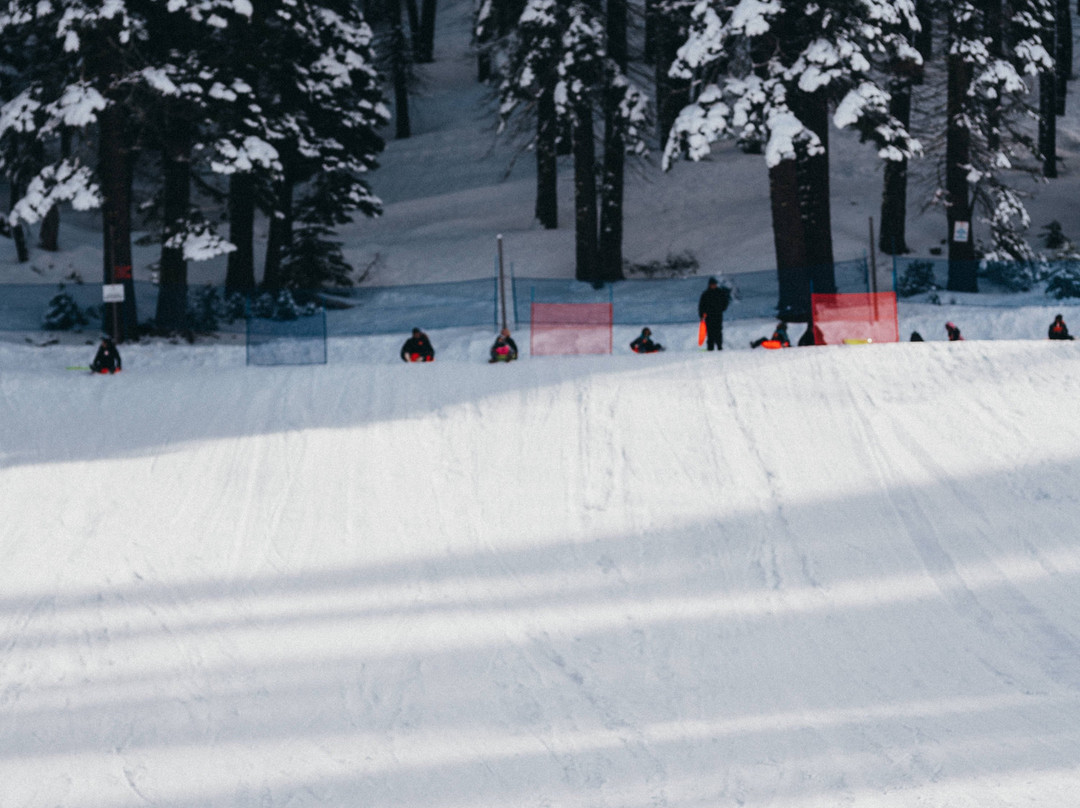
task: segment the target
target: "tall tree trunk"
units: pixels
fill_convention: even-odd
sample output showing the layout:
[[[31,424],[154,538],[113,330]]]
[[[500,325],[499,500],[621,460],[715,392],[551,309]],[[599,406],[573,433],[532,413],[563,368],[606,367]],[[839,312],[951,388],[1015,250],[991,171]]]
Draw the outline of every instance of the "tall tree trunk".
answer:
[[[990,42],[990,53],[992,59],[1005,59],[1005,33],[1003,0],[986,0],[985,13],[986,29]],[[990,149],[995,150],[1000,149],[1001,139],[1000,131],[1002,116],[1001,96],[999,94],[984,101],[987,106],[987,119],[988,127],[987,144]]]
[[[619,111],[624,92],[620,87],[608,87],[605,94],[605,121],[603,171],[600,194],[599,275],[605,281],[623,280],[623,218],[626,152],[625,139],[625,124]],[[627,20],[627,0],[608,0],[606,21],[607,31],[608,55],[624,74],[628,65]]]
[[[655,41],[656,52],[655,65],[655,76],[658,134],[661,144],[661,152],[665,147],[672,127],[679,113],[690,101],[690,83],[686,80],[674,78],[668,75],[682,41],[678,22],[663,15],[658,15],[656,20]]]
[[[132,270],[131,217],[131,193],[132,179],[130,151],[125,137],[126,113],[115,101],[99,114],[99,170],[103,198],[103,236],[105,247],[103,254],[105,283],[123,283],[125,300],[122,304],[109,304],[108,308],[117,310],[109,312],[110,321],[104,325],[120,341],[137,337],[137,317]]]
[[[395,138],[406,139],[411,136],[411,127],[408,98],[408,68],[409,54],[402,24],[401,0],[388,0],[387,4],[391,27],[391,70],[395,101]]]
[[[408,21],[408,34],[405,38],[406,45],[411,47],[411,59],[415,62],[420,62],[419,51],[421,47],[420,42],[420,12],[417,4],[417,0],[404,0],[404,6],[406,18]]]
[[[836,292],[834,258],[831,223],[831,202],[829,168],[829,118],[828,99],[823,91],[812,94],[801,94],[796,103],[800,111],[800,117],[811,131],[817,135],[823,152],[811,155],[803,148],[797,149],[801,208],[805,231],[805,242],[809,275],[814,293],[830,294]]]
[[[286,280],[282,275],[282,260],[285,249],[291,244],[293,223],[293,193],[295,183],[286,164],[284,179],[275,183],[275,208],[271,213],[263,281],[263,287],[270,291],[276,291],[282,287]]]
[[[103,245],[103,282],[123,284],[124,302],[107,304],[103,327],[119,341],[137,337],[137,313],[132,274],[131,215],[132,195],[132,158],[128,135],[128,118],[126,109],[112,95],[111,85],[121,73],[118,33],[114,25],[113,30],[100,32],[86,52],[87,73],[94,77],[107,100],[107,105],[98,115],[98,171],[103,200],[102,211]]]
[[[557,136],[557,115],[554,95],[557,76],[552,68],[542,80],[543,84],[538,97],[537,108],[537,132],[536,153],[537,183],[535,213],[537,219],[545,229],[556,229],[558,225],[557,172],[556,140]]]
[[[1056,0],[1056,45],[1054,52],[1056,62],[1057,88],[1056,111],[1058,115],[1064,115],[1066,110],[1066,100],[1068,89],[1068,82],[1072,77],[1073,49],[1073,27],[1070,8],[1068,0]]]
[[[191,208],[191,166],[190,162],[191,130],[188,122],[178,118],[165,121],[163,151],[163,235],[165,243],[184,227]],[[187,265],[182,246],[169,246],[163,242],[160,261],[159,291],[155,319],[158,329],[167,332],[183,329],[187,326]]]
[[[1057,69],[1041,72],[1039,78],[1040,103],[1038,132],[1039,150],[1043,160],[1043,175],[1048,178],[1057,178],[1057,165],[1056,144],[1057,138],[1056,117],[1059,104],[1057,99],[1059,82]],[[1056,54],[1056,41],[1059,31],[1058,20],[1048,21],[1044,28],[1044,35],[1048,43],[1047,50]]]
[[[575,244],[576,248],[575,277],[583,281],[594,281],[598,279],[597,266],[597,231],[598,223],[595,166],[595,146],[592,122],[592,108],[588,100],[577,103],[573,133],[575,203]]]
[[[645,0],[643,54],[643,63],[650,65],[654,65],[656,61],[656,41],[657,37],[656,30],[659,23],[658,17],[663,12],[658,8],[659,0]]]
[[[23,263],[29,261],[29,251],[24,226],[21,220],[9,226],[15,248],[18,262]],[[12,179],[9,189],[9,210],[12,210],[24,194],[22,187],[23,183],[16,179]]]
[[[769,168],[769,184],[774,242],[778,277],[779,297],[777,307],[778,315],[791,322],[806,322],[810,315],[810,290],[809,279],[806,272],[807,258],[803,218],[800,210],[798,169],[796,161],[792,158]]]
[[[934,21],[933,0],[916,0],[916,15],[920,23],[920,30],[914,38],[914,45],[922,57],[924,64],[931,60],[933,51],[933,25]],[[917,75],[917,81],[921,84],[923,73]]]
[[[226,293],[250,294],[256,288],[254,261],[255,177],[249,173],[236,173],[230,176],[228,201],[229,241],[237,248],[228,254],[226,274]]]
[[[971,158],[970,131],[966,122],[965,105],[972,78],[972,69],[961,54],[950,51],[947,60],[947,103],[946,160],[946,193],[949,259],[948,288],[953,291],[974,292],[978,291],[967,167]],[[949,20],[954,38],[960,33],[955,17]]]
[[[59,250],[60,209],[58,205],[52,205],[41,222],[38,236],[40,248],[48,251],[55,252]],[[69,130],[65,129],[61,133],[61,155],[65,158],[69,157],[71,152],[71,136]],[[44,161],[43,146],[40,141],[35,141],[37,149],[42,152],[39,163]]]
[[[420,28],[417,36],[416,55],[417,63],[430,63],[434,61],[434,46],[436,11],[436,0],[422,0],[421,9]]]
[[[1047,178],[1054,178],[1058,177],[1056,150],[1057,132],[1056,134],[1057,78],[1054,71],[1045,71],[1039,74],[1040,105],[1038,135],[1039,139],[1039,149],[1043,162],[1043,175]]]
[[[623,209],[625,176],[625,142],[622,119],[619,114],[618,104],[622,94],[618,88],[608,88],[606,105],[603,168],[600,196],[599,277],[606,281],[620,280],[624,278],[623,267]]]
[[[884,167],[884,179],[878,245],[879,251],[891,255],[902,255],[910,252],[906,240],[906,217],[908,162],[906,158],[899,160],[886,160]],[[912,74],[909,66],[900,66],[890,81],[890,114],[900,122],[907,130],[910,126],[911,110]]]
[[[610,59],[621,68],[625,74],[628,64],[628,13],[627,0],[607,0],[606,26],[607,38],[607,52]]]

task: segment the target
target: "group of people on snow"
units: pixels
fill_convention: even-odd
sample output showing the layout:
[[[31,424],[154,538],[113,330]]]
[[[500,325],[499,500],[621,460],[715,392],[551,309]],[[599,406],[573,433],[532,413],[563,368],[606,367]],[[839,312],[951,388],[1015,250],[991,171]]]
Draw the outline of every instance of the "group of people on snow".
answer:
[[[711,276],[699,299],[698,310],[701,326],[701,343],[707,343],[706,350],[723,350],[723,316],[731,301],[731,290]],[[417,327],[401,347],[400,356],[404,362],[430,362],[434,360],[435,350],[427,334]],[[104,335],[90,367],[91,372],[109,374],[121,371],[122,362],[114,340]],[[518,348],[507,327],[502,327],[489,351],[489,363],[510,362],[518,358]],[[791,346],[786,321],[780,320],[771,335],[751,341],[749,347],[786,348]],[[630,349],[635,353],[645,354],[664,351],[664,346],[654,341],[650,327],[644,327],[639,336],[630,343]],[[1058,313],[1047,330],[1049,340],[1075,340],[1064,321],[1063,315]],[[946,322],[945,327],[948,341],[964,340],[960,330],[953,322]],[[808,328],[798,345],[814,345],[812,329]],[[914,342],[924,341],[919,331],[912,331],[910,340]]]

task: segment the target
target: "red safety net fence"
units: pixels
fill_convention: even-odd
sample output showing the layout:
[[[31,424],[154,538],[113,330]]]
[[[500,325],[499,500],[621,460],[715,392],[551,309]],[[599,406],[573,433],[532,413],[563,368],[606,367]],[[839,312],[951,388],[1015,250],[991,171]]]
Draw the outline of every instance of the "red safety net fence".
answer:
[[[812,294],[812,310],[815,344],[826,345],[880,342],[899,342],[899,337],[896,294],[892,292],[875,293],[823,294]]]
[[[588,354],[610,354],[612,350],[613,305],[609,303],[533,303],[531,305],[531,328],[530,349],[533,356]]]

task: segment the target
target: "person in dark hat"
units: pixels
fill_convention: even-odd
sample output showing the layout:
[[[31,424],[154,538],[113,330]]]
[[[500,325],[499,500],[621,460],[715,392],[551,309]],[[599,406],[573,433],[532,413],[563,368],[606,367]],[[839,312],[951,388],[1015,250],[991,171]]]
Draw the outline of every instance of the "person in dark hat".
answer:
[[[1059,313],[1049,327],[1048,332],[1048,338],[1051,340],[1074,340],[1073,336],[1069,334],[1068,328],[1063,319],[1063,315]]]
[[[649,353],[663,351],[664,347],[651,339],[651,330],[647,327],[642,329],[640,336],[630,343],[630,349],[636,353]]]
[[[731,290],[726,286],[721,286],[716,277],[709,277],[707,288],[699,297],[698,314],[699,318],[704,321],[706,330],[708,351],[723,349],[723,315],[731,300]]]
[[[413,328],[411,337],[403,345],[400,352],[401,359],[406,362],[431,362],[434,358],[435,352],[431,343],[426,334],[418,328]]]
[[[92,373],[110,374],[120,372],[122,368],[122,363],[120,355],[112,339],[107,336],[103,336],[95,356],[90,367]]]

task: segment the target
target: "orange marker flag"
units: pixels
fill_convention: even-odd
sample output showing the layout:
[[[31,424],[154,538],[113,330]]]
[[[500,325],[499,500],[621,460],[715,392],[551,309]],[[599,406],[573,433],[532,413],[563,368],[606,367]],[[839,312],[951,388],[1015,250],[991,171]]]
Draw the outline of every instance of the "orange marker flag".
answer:
[[[699,326],[698,337],[698,344],[699,346],[704,344],[706,340],[707,334],[706,322],[704,316],[700,322]]]

